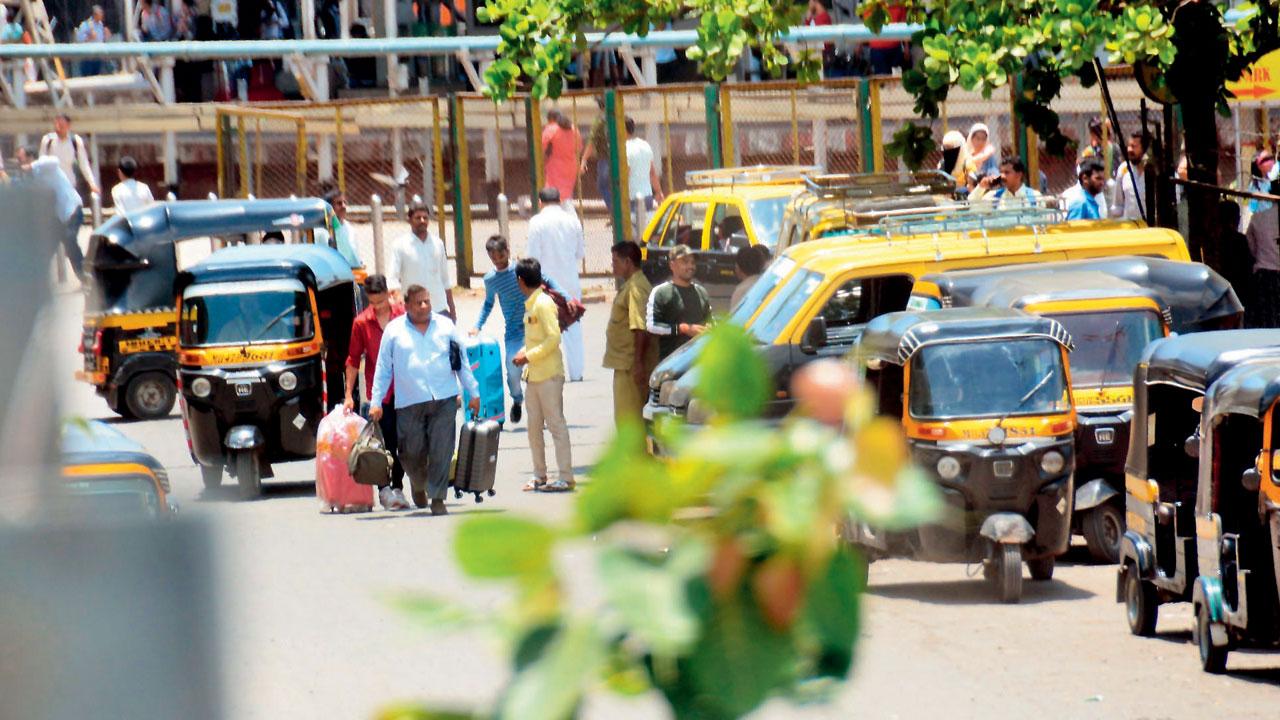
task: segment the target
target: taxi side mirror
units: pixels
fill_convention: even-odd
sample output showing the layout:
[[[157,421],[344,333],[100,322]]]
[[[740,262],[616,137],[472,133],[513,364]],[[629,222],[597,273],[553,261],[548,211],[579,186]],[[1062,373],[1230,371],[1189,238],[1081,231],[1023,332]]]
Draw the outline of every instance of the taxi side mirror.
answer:
[[[827,329],[826,322],[824,317],[819,316],[814,318],[807,328],[801,340],[800,348],[803,353],[808,354],[814,354],[821,348],[827,346]]]
[[[1259,492],[1261,480],[1261,473],[1255,468],[1249,468],[1242,473],[1241,479],[1241,483],[1246,492],[1251,493]]]
[[[1184,451],[1187,456],[1194,459],[1198,459],[1200,455],[1200,435],[1197,433],[1188,437],[1184,442]]]

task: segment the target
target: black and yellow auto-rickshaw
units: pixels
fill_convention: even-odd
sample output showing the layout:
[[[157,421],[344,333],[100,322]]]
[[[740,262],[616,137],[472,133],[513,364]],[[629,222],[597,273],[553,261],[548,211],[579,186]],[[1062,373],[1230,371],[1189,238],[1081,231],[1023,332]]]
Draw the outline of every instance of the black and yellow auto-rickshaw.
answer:
[[[1201,572],[1192,592],[1196,621],[1194,634],[1204,671],[1223,672],[1229,651],[1237,647],[1280,649],[1280,473],[1280,451],[1276,413],[1280,392],[1280,357],[1245,364],[1225,373],[1209,387],[1204,400],[1199,436],[1199,479],[1196,498],[1197,554]]]
[[[1150,342],[1174,332],[1189,332],[1216,326],[1238,325],[1244,310],[1227,280],[1206,266],[1196,263],[1132,257],[1050,263],[950,272],[926,276],[917,284],[927,293],[934,290],[948,307],[978,306],[1016,308],[1057,320],[1068,330],[1075,344],[1070,357],[1073,399],[1078,414],[1073,529],[1082,534],[1094,559],[1116,563],[1124,527],[1124,465],[1132,407],[1132,375],[1144,348]],[[913,292],[913,301],[918,305],[929,295]]]
[[[259,496],[261,477],[272,477],[271,463],[314,457],[318,424],[328,408],[343,398],[343,368],[360,296],[350,269],[336,250],[316,245],[259,245],[222,249],[178,276],[178,373],[183,401],[183,412],[192,455],[200,466],[206,488],[220,484],[224,466],[237,478],[243,498]]]
[[[205,254],[208,246],[258,241],[263,233],[280,230],[290,242],[312,242],[316,228],[332,228],[337,218],[323,199],[299,199],[183,201],[156,203],[125,215],[116,215],[92,233],[84,269],[89,280],[81,342],[84,365],[76,378],[91,383],[113,411],[126,417],[152,419],[169,415],[176,398],[174,280],[181,267],[180,256]]]
[[[1213,454],[1203,453],[1201,416],[1207,389],[1235,368],[1280,356],[1280,330],[1233,330],[1191,334],[1156,341],[1146,348],[1134,374],[1133,415],[1126,469],[1126,529],[1121,544],[1116,600],[1125,602],[1128,628],[1136,635],[1154,634],[1160,604],[1192,601],[1195,582],[1207,560],[1198,552],[1196,507],[1198,482],[1204,472],[1214,473],[1212,462],[1243,463],[1231,482],[1238,486],[1240,470],[1254,465],[1257,449],[1238,458],[1235,446],[1243,443],[1247,452],[1258,440],[1241,433],[1214,431],[1211,440],[1220,444]],[[1220,474],[1231,468],[1218,468]]]
[[[177,510],[168,497],[170,489],[168,476],[162,464],[140,445],[107,424],[97,421],[90,421],[83,424],[69,423],[64,426],[61,439],[62,477],[55,499],[55,513],[82,521],[88,519],[119,519],[164,517]]]
[[[922,312],[900,312],[881,316],[868,323],[852,355],[867,368],[867,381],[877,395],[879,414],[900,418],[917,464],[933,476],[946,503],[942,520],[909,533],[886,534],[862,525],[848,528],[848,539],[874,557],[880,555],[905,556],[938,562],[981,562],[1004,602],[1017,602],[1021,596],[1023,561],[1036,581],[1051,579],[1056,557],[1068,549],[1072,495],[1074,408],[1069,390],[1069,335],[1058,322],[1012,309],[962,308]]]

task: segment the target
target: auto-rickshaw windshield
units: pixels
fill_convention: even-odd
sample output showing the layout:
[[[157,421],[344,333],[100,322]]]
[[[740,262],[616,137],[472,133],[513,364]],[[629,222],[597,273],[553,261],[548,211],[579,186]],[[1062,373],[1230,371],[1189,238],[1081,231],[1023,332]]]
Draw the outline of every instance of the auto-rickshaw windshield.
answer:
[[[1093,387],[1127,385],[1131,383],[1134,371],[1147,344],[1163,336],[1163,329],[1159,318],[1153,310],[1128,310],[1080,313],[1067,313],[1052,316],[1066,328],[1076,344],[1070,355],[1072,382],[1078,387]]]
[[[292,279],[253,282],[215,283],[187,288],[182,300],[180,331],[180,342],[185,347],[285,342],[309,339],[314,333],[312,310],[308,294],[302,284]]]
[[[1049,339],[1034,339],[944,343],[928,345],[916,352],[910,362],[909,413],[917,419],[945,419],[1057,414],[1069,410],[1070,405],[1060,347]]]

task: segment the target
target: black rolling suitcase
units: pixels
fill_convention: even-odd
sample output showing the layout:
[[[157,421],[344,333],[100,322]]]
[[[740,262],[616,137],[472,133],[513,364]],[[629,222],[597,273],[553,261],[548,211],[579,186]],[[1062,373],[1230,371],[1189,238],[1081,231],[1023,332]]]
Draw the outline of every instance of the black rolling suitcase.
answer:
[[[462,427],[458,444],[457,456],[452,484],[456,497],[461,498],[464,493],[473,493],[476,503],[482,502],[485,494],[492,496],[496,493],[494,488],[499,440],[501,427],[498,422],[491,420],[465,422]]]

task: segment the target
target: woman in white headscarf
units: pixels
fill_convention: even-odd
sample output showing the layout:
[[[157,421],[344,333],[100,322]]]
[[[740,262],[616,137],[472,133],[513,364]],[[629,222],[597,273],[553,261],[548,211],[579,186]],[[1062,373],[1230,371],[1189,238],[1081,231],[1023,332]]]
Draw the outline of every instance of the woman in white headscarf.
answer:
[[[964,162],[965,182],[971,190],[982,178],[999,173],[1000,160],[996,145],[989,141],[990,131],[984,123],[975,123],[969,131],[963,154],[965,158]]]

